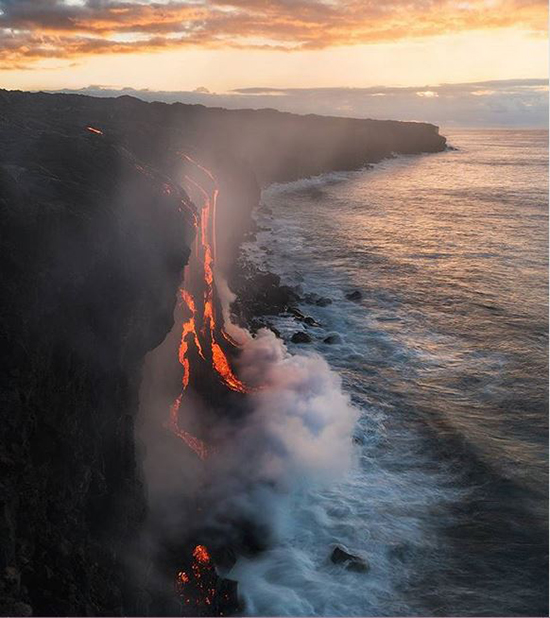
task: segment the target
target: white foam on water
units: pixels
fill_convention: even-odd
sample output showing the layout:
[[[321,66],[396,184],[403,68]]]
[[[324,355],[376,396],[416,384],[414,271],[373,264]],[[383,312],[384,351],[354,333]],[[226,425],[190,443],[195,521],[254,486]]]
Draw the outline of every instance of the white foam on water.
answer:
[[[240,558],[230,575],[238,580],[248,615],[272,616],[361,616],[406,615],[413,611],[401,587],[408,575],[403,556],[414,555],[416,550],[435,551],[435,543],[422,516],[449,499],[438,480],[448,473],[443,468],[430,478],[422,468],[418,440],[413,434],[390,427],[387,410],[369,404],[356,375],[368,373],[380,358],[380,347],[388,349],[388,356],[404,358],[409,351],[399,348],[366,313],[364,308],[345,299],[342,280],[311,277],[307,264],[301,261],[305,239],[304,231],[288,212],[285,196],[346,181],[358,177],[365,172],[331,174],[270,187],[262,196],[275,217],[260,209],[257,215],[261,229],[255,241],[244,244],[243,252],[247,259],[280,274],[284,283],[303,286],[303,291],[329,297],[334,301],[326,307],[303,305],[302,310],[322,324],[307,331],[315,338],[310,348],[286,343],[298,364],[313,351],[323,355],[342,377],[346,388],[360,409],[355,435],[360,439],[354,446],[355,458],[351,469],[331,484],[300,484],[292,489],[285,503],[285,513],[279,515],[276,540],[271,548],[256,558]],[[330,554],[337,544],[368,561],[369,573],[352,572],[330,561]],[[269,319],[287,341],[304,326],[290,318],[275,316]],[[341,342],[331,345],[322,343],[329,334],[338,334]],[[327,452],[318,455],[331,458],[331,445],[326,445]]]
[[[284,283],[333,300],[326,308],[303,302],[299,309],[321,325],[313,328],[291,317],[268,317],[282,335],[291,353],[320,353],[337,373],[360,414],[355,430],[355,463],[349,472],[328,486],[299,485],[291,490],[272,549],[255,559],[241,559],[234,569],[250,615],[486,615],[497,608],[501,615],[531,615],[543,609],[544,566],[539,533],[547,527],[547,411],[543,408],[548,389],[543,377],[547,360],[547,132],[458,132],[455,138],[460,150],[416,157],[398,157],[364,172],[338,173],[267,188],[262,196],[267,208],[259,207],[257,242],[245,245],[244,252],[259,266],[280,275]],[[372,567],[368,573],[351,573],[328,560],[335,542],[366,558]],[[313,340],[309,345],[290,344],[291,334],[305,329]],[[338,334],[340,342],[330,345],[322,342],[330,334]],[[345,298],[352,290],[362,292],[355,303]],[[510,501],[513,487],[520,497]]]

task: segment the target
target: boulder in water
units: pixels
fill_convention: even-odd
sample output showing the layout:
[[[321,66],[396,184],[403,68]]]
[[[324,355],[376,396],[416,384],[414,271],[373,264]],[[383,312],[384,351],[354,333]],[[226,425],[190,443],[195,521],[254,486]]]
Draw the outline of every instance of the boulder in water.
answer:
[[[323,343],[331,345],[336,344],[338,344],[342,342],[340,335],[336,334],[329,334],[323,341]]]
[[[312,338],[306,333],[302,331],[298,331],[292,335],[291,340],[292,343],[300,344],[303,343],[310,343],[312,342]]]
[[[340,564],[349,571],[360,572],[367,572],[370,570],[370,566],[366,559],[350,553],[347,549],[339,545],[333,549],[330,559],[334,564]]]
[[[358,301],[362,299],[362,294],[359,290],[355,290],[355,291],[349,293],[345,295],[346,299],[353,301]]]
[[[303,313],[296,308],[291,306],[290,306],[288,307],[287,308],[287,313],[291,314],[295,319],[300,321],[304,321],[306,317]]]
[[[309,326],[317,327],[321,325],[313,318],[308,316],[303,319],[303,322]]]
[[[307,292],[304,297],[304,301],[308,304],[315,304],[319,298],[320,298],[318,294],[310,292]]]
[[[256,334],[258,330],[263,329],[261,328],[270,330],[274,333],[277,338],[281,338],[281,334],[279,330],[269,321],[263,319],[255,318],[249,323],[250,331],[254,334]]]
[[[326,297],[322,297],[318,294],[309,292],[310,293],[305,294],[304,299],[303,299],[305,303],[322,307],[326,307],[332,303],[331,299]]]
[[[322,297],[318,299],[315,304],[320,307],[325,307],[331,304],[332,304],[332,300],[329,298],[326,297]]]

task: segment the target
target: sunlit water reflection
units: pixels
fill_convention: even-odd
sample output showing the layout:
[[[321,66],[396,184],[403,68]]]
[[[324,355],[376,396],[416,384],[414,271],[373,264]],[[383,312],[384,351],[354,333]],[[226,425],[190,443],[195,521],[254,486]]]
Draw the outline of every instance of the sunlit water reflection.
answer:
[[[357,431],[357,466],[338,486],[325,491],[306,490],[292,498],[294,512],[281,523],[280,543],[259,560],[239,563],[237,570],[251,613],[264,615],[541,615],[547,612],[546,544],[548,463],[547,402],[547,131],[462,131],[449,134],[449,141],[457,150],[433,155],[402,157],[380,163],[373,170],[335,174],[268,188],[262,197],[274,215],[258,215],[262,226],[272,228],[259,233],[257,242],[246,247],[249,256],[282,275],[283,281],[334,300],[327,308],[304,304],[303,310],[323,325],[308,330],[316,339],[311,347],[325,356],[363,412]],[[369,574],[348,573],[326,561],[332,543],[338,542],[365,554],[372,565]],[[276,325],[286,337],[300,327],[291,319],[277,319]],[[330,333],[339,333],[343,343],[329,346],[321,341]],[[345,292],[361,290],[360,302],[346,301]]]

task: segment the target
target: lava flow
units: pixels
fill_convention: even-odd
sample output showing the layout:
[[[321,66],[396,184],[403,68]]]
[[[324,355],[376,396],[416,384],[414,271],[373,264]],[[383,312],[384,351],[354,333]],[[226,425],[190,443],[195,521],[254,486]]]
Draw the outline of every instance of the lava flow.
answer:
[[[99,135],[103,135],[103,132],[100,130],[96,128],[89,126],[88,125],[87,130],[91,132]]]
[[[209,606],[213,603],[216,593],[216,588],[217,576],[207,549],[204,545],[197,545],[192,552],[193,558],[190,573],[183,571],[177,573],[175,585],[176,587],[176,592],[185,604],[197,603]],[[194,589],[194,594],[190,597],[190,592]]]
[[[216,231],[215,226],[216,208],[219,192],[216,179],[210,170],[196,162],[190,156],[183,154],[183,158],[193,165],[200,178],[206,176],[205,183],[211,187],[209,191],[199,180],[186,175],[183,180],[188,190],[195,188],[203,200],[200,219],[200,228],[197,235],[195,251],[192,252],[183,285],[180,291],[181,301],[191,316],[182,324],[182,333],[178,356],[179,361],[183,368],[182,391],[170,408],[169,428],[189,446],[201,459],[205,459],[208,453],[206,444],[179,427],[179,415],[182,398],[189,384],[191,373],[190,345],[206,363],[208,354],[213,369],[224,384],[233,391],[244,393],[247,389],[232,370],[229,360],[218,340],[218,333],[222,333],[226,340],[230,340],[217,321],[214,293],[215,278],[214,273],[214,262],[216,254]]]

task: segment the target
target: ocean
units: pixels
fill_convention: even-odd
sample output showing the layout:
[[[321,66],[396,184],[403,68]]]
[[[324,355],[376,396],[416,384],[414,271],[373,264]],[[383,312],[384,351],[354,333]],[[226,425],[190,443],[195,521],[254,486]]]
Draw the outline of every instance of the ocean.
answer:
[[[548,615],[548,389],[548,252],[548,133],[544,131],[503,130],[443,131],[454,150],[428,155],[395,157],[366,170],[332,173],[290,183],[272,185],[263,191],[257,240],[243,246],[247,258],[281,276],[282,282],[333,301],[327,307],[303,302],[300,309],[320,324],[308,327],[287,316],[272,321],[286,340],[297,330],[307,330],[314,342],[287,346],[293,354],[321,354],[342,380],[342,387],[360,413],[353,441],[354,465],[337,483],[308,486],[290,496],[288,511],[272,547],[256,559],[241,558],[234,570],[250,615],[341,616],[467,616]],[[328,560],[336,543],[369,560],[369,573],[350,572]],[[360,292],[359,300],[348,300],[346,294]],[[333,344],[322,341],[332,334]]]

